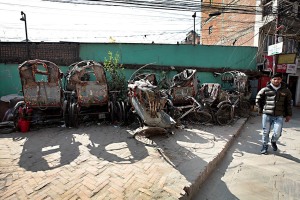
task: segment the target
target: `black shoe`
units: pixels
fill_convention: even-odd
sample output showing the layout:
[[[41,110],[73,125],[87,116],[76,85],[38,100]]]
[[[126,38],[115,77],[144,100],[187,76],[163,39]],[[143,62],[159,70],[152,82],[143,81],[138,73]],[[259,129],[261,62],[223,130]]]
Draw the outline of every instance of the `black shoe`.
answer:
[[[278,148],[277,147],[276,142],[271,142],[271,145],[273,149],[273,151],[277,151]]]
[[[264,144],[261,150],[261,154],[267,154],[268,147],[269,146]]]

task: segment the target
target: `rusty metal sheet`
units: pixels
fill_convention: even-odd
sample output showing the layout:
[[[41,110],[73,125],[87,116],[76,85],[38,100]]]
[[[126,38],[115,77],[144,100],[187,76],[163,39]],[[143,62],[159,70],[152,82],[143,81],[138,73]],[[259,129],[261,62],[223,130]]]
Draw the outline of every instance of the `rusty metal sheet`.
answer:
[[[155,74],[143,74],[141,77],[141,75],[134,81],[130,81],[128,85],[129,91],[129,96],[130,102],[135,111],[146,125],[154,127],[169,128],[176,124],[173,118],[163,111],[164,108],[167,101],[167,96],[162,96],[161,92],[160,92],[158,87],[154,84],[156,80]]]
[[[174,119],[167,114],[162,110],[157,111],[156,116],[157,117],[153,117],[145,105],[139,102],[139,101],[136,97],[132,97],[131,102],[137,113],[141,118],[146,125],[154,127],[169,128],[173,127],[176,123]]]
[[[58,85],[54,83],[45,83],[41,82],[36,84],[26,85],[23,90],[24,96],[24,97],[26,104],[31,107],[60,107],[62,102],[61,87]]]
[[[76,87],[77,95],[78,99],[78,103],[82,106],[88,107],[91,105],[106,105],[108,101],[108,88],[107,84],[102,84],[94,82],[88,81],[86,84],[86,85],[77,84]]]
[[[57,65],[49,61],[36,59],[34,60],[29,60],[24,62],[18,67],[20,75],[23,92],[25,102],[28,106],[35,107],[61,107],[62,105],[63,94],[62,92],[61,81],[62,73]]]
[[[67,84],[66,89],[70,91],[75,91],[78,99],[78,104],[83,107],[88,107],[92,105],[107,105],[109,100],[108,89],[107,81],[106,76],[104,69],[102,65],[94,61],[90,60],[81,61],[70,66],[70,70],[67,79]]]
[[[172,88],[172,96],[173,100],[172,100],[174,104],[184,103],[187,102],[186,97],[189,96],[195,97],[196,91],[195,92],[194,87],[174,87],[176,88]]]

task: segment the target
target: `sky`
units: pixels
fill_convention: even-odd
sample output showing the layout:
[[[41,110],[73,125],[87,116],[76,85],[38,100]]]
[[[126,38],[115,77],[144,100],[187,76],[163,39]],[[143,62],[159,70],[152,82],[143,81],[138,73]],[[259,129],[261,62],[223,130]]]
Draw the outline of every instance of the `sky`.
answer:
[[[61,41],[80,42],[93,42],[100,43],[104,42],[129,43],[150,43],[175,44],[184,40],[188,32],[194,29],[194,23],[193,12],[183,11],[158,10],[137,8],[95,5],[88,5],[65,3],[53,2],[38,0],[0,0],[0,41],[20,42],[26,40],[25,29],[25,22],[20,20],[22,10],[26,15],[28,39],[33,42],[57,42]],[[196,16],[196,32],[199,32],[200,26],[200,17]]]

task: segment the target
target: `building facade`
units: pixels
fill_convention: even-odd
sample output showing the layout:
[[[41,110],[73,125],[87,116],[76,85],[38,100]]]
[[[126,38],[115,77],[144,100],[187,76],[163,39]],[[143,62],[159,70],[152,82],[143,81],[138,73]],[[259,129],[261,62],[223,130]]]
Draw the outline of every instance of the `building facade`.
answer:
[[[283,74],[284,80],[288,85],[293,95],[293,104],[299,106],[300,106],[300,33],[300,13],[299,0],[262,0],[260,5],[261,7],[261,19],[263,23],[259,30],[258,51],[257,57],[258,67],[264,74],[271,74],[278,72]]]
[[[200,44],[205,45],[248,46],[253,46],[258,47],[256,58],[258,64],[257,68],[263,75],[259,83],[259,87],[263,87],[269,81],[268,77],[272,74],[278,72],[283,73],[284,81],[287,82],[293,94],[293,99],[294,105],[300,106],[300,15],[300,0],[203,0],[201,7],[201,19]]]
[[[236,1],[228,0],[203,0],[201,8],[201,44],[206,45],[215,45],[238,46],[254,46],[255,34],[259,30],[255,30],[256,6],[255,8],[256,2],[255,0],[234,0]]]

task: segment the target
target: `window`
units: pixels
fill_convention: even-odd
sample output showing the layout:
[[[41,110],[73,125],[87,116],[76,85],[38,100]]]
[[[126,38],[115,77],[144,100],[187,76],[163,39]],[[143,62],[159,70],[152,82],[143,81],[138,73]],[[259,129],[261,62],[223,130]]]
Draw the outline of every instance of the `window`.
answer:
[[[286,40],[284,47],[285,46],[284,52],[287,53],[294,53],[294,49],[296,45],[295,46],[295,41],[290,39]]]
[[[274,39],[275,41],[275,36],[271,35],[265,35],[264,42],[264,52],[267,52],[268,50],[268,46],[275,44]]]
[[[213,26],[210,26],[208,32],[210,34],[212,34]]]

